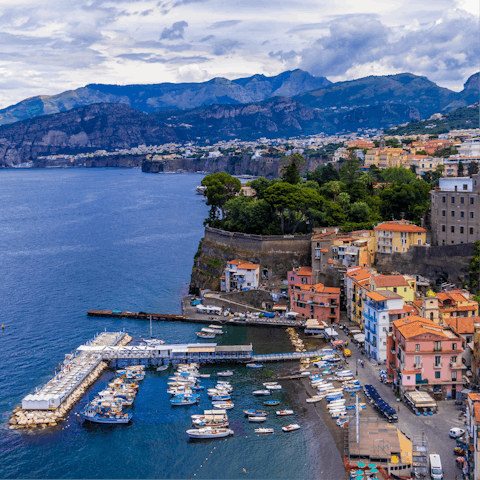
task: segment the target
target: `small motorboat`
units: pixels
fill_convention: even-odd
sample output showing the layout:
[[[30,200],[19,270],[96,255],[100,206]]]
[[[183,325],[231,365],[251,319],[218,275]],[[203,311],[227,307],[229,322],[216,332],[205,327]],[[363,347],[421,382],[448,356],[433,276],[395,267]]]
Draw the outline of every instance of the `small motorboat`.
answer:
[[[214,324],[212,324],[208,326],[208,328],[220,330],[222,330],[223,327],[220,325]],[[218,333],[224,333],[222,332],[224,331],[220,332]]]
[[[256,428],[254,431],[259,434],[272,434],[274,433],[274,429],[272,428]]]
[[[202,385],[195,385],[191,387],[192,390],[197,391],[203,390],[206,388]]]
[[[287,416],[295,414],[293,410],[279,410],[281,411],[276,411],[276,414],[279,416]]]
[[[228,410],[234,408],[234,403],[232,402],[225,402],[223,403],[216,403],[212,404],[213,408],[218,409]]]
[[[198,377],[203,378],[210,378],[211,374],[198,374]]]
[[[263,386],[267,387],[265,386],[272,385],[276,385],[279,383],[277,382],[265,382],[264,381]]]
[[[185,406],[192,405],[198,403],[199,399],[200,398],[191,397],[189,398],[174,398],[170,400],[171,405],[174,406]]]
[[[231,396],[229,395],[217,395],[212,397],[212,401],[218,401],[223,402],[231,399]]]
[[[306,399],[306,402],[309,403],[315,403],[322,400],[322,399],[326,397],[323,395],[315,395],[310,398]]]
[[[234,372],[229,370],[225,371],[217,372],[217,376],[225,377],[232,376],[233,376]]]
[[[266,411],[260,410],[248,409],[250,410],[245,410],[243,411],[245,415],[246,416],[266,416],[268,415]]]
[[[204,427],[206,428],[194,429],[190,429],[186,431],[187,435],[191,438],[196,439],[202,439],[219,438],[226,437],[230,435],[233,435],[234,431],[228,428],[224,428]]]
[[[289,432],[294,431],[300,429],[300,426],[297,424],[292,424],[282,427],[282,430],[286,432]]]
[[[259,423],[263,422],[267,420],[267,417],[265,416],[249,416],[248,418],[249,422]]]
[[[198,336],[197,337],[205,339],[213,339],[215,338],[215,334],[204,332],[196,332],[194,333]]]
[[[251,364],[246,364],[247,369],[248,368],[257,369],[263,368],[263,364],[259,363],[249,363]]]
[[[283,386],[276,384],[274,385],[268,385],[267,384],[266,389],[271,390],[281,390]]]
[[[280,403],[280,401],[274,400],[268,400],[263,402],[263,404],[266,406],[278,406]]]
[[[201,329],[201,332],[203,332],[215,335],[221,333],[217,330],[205,327]]]
[[[168,369],[169,367],[169,365],[163,365],[158,367],[157,367],[156,371],[164,371]]]
[[[267,396],[271,394],[270,390],[266,389],[268,390],[257,390],[252,392],[253,395],[258,396]]]

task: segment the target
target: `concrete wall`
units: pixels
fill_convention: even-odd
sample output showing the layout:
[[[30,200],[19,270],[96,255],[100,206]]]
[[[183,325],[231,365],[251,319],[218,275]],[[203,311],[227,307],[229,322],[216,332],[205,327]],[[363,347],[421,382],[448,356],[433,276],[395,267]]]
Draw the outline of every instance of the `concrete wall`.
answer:
[[[269,307],[273,307],[274,301],[272,297],[269,292],[262,290],[250,290],[246,291],[238,292],[223,293],[218,295],[223,299],[244,304],[247,304],[260,309],[265,305],[268,310]]]
[[[387,273],[392,272],[398,272],[403,274],[420,275],[425,277],[434,282],[438,279],[447,279],[453,282],[469,282],[469,268],[472,258],[474,250],[474,243],[466,244],[427,247],[423,246],[418,246],[410,247],[408,251],[404,253],[382,254],[384,253],[375,253],[375,264],[378,271]]]

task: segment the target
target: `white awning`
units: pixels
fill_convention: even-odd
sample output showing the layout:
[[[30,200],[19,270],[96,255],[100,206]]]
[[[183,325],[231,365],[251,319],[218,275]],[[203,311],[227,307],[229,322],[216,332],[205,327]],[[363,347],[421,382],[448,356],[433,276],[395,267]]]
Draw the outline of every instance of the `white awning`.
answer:
[[[363,334],[355,334],[353,337],[355,341],[357,341],[359,343],[364,343],[365,341],[365,335]]]

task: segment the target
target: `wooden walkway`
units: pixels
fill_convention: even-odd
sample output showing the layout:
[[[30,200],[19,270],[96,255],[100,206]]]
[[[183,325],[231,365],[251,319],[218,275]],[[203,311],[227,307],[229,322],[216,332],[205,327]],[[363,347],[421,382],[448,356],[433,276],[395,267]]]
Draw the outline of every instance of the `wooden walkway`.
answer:
[[[260,362],[275,361],[295,360],[299,360],[302,358],[312,358],[317,357],[326,353],[320,350],[318,351],[294,352],[287,353],[265,354],[252,355],[252,361],[262,363]]]

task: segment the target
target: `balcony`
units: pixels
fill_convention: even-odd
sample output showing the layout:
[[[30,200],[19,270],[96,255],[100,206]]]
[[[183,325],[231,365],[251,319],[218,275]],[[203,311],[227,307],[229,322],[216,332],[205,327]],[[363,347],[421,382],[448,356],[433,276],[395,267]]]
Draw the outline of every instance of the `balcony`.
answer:
[[[422,364],[420,362],[419,364],[415,364],[413,365],[413,369],[420,369],[422,368]]]
[[[376,310],[377,311],[387,311],[388,309],[384,303],[382,302],[374,302],[365,300],[365,305],[370,307]]]
[[[442,363],[438,364],[434,364],[433,368],[436,369],[441,369],[442,367]]]
[[[421,380],[416,380],[416,385],[428,384],[429,382],[429,380],[427,379],[419,379]]]
[[[455,362],[450,362],[449,364],[450,368],[455,369],[460,369],[467,368],[463,363]]]

